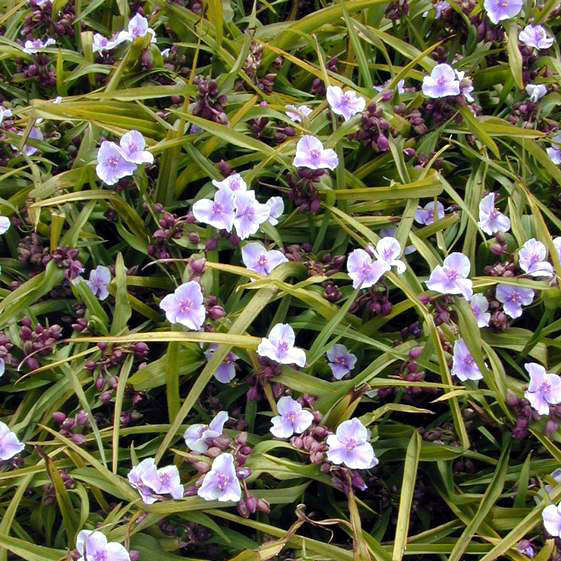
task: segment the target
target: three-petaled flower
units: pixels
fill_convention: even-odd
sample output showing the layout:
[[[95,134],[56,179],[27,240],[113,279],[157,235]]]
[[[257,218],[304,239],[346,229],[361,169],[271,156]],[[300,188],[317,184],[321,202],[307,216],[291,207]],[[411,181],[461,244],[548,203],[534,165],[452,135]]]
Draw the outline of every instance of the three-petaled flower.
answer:
[[[497,24],[501,21],[513,18],[521,11],[523,4],[523,0],[484,0],[484,8],[486,11],[488,16],[492,23]]]
[[[326,355],[328,360],[328,364],[334,377],[338,380],[342,379],[347,374],[354,368],[358,358],[353,354],[349,352],[345,345],[341,344],[335,344],[327,351]]]
[[[232,352],[229,352],[214,373],[214,378],[221,383],[226,384],[233,380],[236,374],[236,362],[239,357]],[[218,344],[212,343],[204,353],[205,356],[209,361],[218,347]]]
[[[423,207],[418,207],[415,213],[415,221],[420,224],[427,225],[432,225],[435,221],[435,207],[436,209],[436,216],[438,220],[444,218],[445,214],[445,210],[443,205],[438,201],[430,201]]]
[[[558,506],[552,505],[547,505],[542,512],[542,517],[544,526],[549,535],[557,538],[561,537],[561,502]]]
[[[525,273],[531,276],[551,278],[553,275],[553,267],[547,260],[547,249],[543,243],[533,238],[524,243],[524,244],[519,251],[519,266]]]
[[[553,44],[555,40],[554,38],[548,35],[544,27],[540,25],[529,24],[522,29],[519,34],[519,40],[528,47],[540,50],[550,48]]]
[[[220,411],[211,421],[208,425],[202,424],[198,424],[190,425],[186,430],[184,434],[184,439],[187,446],[192,450],[204,454],[212,444],[213,439],[219,438],[223,433],[223,428],[229,417],[228,411]]]
[[[497,300],[503,304],[503,308],[505,313],[512,318],[519,318],[522,314],[522,306],[531,304],[534,298],[534,293],[533,289],[504,284],[498,284],[495,291]]]
[[[327,89],[326,95],[329,106],[334,113],[343,117],[345,121],[349,120],[355,115],[363,111],[366,105],[365,99],[352,90],[343,91],[339,86],[329,86]]]
[[[0,460],[8,460],[20,453],[24,448],[24,444],[19,441],[15,433],[4,423],[0,421]]]
[[[473,293],[472,288],[472,281],[467,278],[470,273],[470,261],[466,256],[459,252],[454,252],[445,258],[442,266],[438,265],[431,273],[430,277],[426,282],[428,289],[448,295],[461,294],[469,301]]]
[[[108,542],[107,538],[102,532],[94,530],[81,530],[76,537],[76,548],[81,557],[77,561],[130,561],[130,554],[122,544],[115,542]]]
[[[556,405],[561,403],[561,377],[556,374],[546,372],[545,368],[540,364],[531,362],[524,365],[525,369],[530,375],[530,382],[524,396],[529,402],[532,407],[541,415],[548,415],[550,410],[550,405]]]
[[[495,201],[496,193],[489,193],[480,201],[479,208],[479,220],[478,224],[483,231],[488,235],[492,235],[498,232],[504,233],[509,231],[510,227],[510,221],[508,217],[495,208]]]
[[[202,484],[197,493],[200,497],[206,500],[217,500],[221,502],[231,501],[232,502],[238,502],[241,497],[241,488],[237,474],[233,456],[229,453],[223,453],[214,459],[210,470],[204,477]]]
[[[173,293],[165,296],[160,303],[160,308],[165,311],[166,319],[171,323],[178,323],[192,330],[200,330],[205,320],[206,314],[201,287],[196,281],[189,281],[177,287]]]
[[[369,441],[369,432],[359,419],[355,418],[342,422],[337,428],[335,434],[331,434],[327,438],[328,449],[327,454],[327,459],[331,462],[338,465],[342,464],[352,469],[370,469],[378,464],[378,460],[375,455],[373,448]]]
[[[295,364],[304,368],[306,361],[306,355],[304,350],[294,346],[295,342],[295,335],[294,331],[290,325],[279,323],[274,326],[271,330],[268,337],[262,339],[257,348],[257,355],[266,357],[280,364]]]
[[[375,248],[371,247],[370,249],[375,258],[380,262],[383,263],[387,266],[387,271],[391,270],[392,266],[396,268],[398,274],[403,274],[406,270],[406,264],[398,258],[401,256],[401,247],[398,240],[391,236],[387,236],[378,241]]]
[[[262,275],[270,275],[274,269],[281,264],[289,261],[282,252],[278,250],[267,250],[261,243],[253,242],[243,246],[241,251],[242,255],[242,261],[247,268],[252,271]]]
[[[453,363],[451,373],[462,381],[471,380],[478,380],[483,378],[483,377],[479,368],[463,339],[460,339],[455,342],[453,352]]]
[[[349,276],[353,282],[353,288],[357,289],[362,288],[368,288],[376,284],[383,275],[391,269],[386,262],[373,259],[364,249],[355,249],[349,255],[347,259],[347,271]]]
[[[457,76],[455,70],[448,64],[443,63],[435,66],[430,75],[423,78],[422,89],[423,94],[427,97],[434,98],[440,98],[460,95],[460,81]]]
[[[489,303],[487,299],[484,295],[476,293],[478,294],[473,294],[469,301],[471,309],[474,315],[477,322],[478,327],[482,328],[488,326],[490,321],[491,315],[488,311],[489,307]]]
[[[319,139],[310,135],[305,135],[297,142],[295,157],[292,164],[296,167],[306,167],[314,170],[327,168],[333,171],[339,164],[337,153],[332,149],[325,149]]]
[[[182,499],[184,492],[183,485],[181,485],[178,469],[175,465],[166,466],[159,469],[156,466],[154,458],[146,458],[128,472],[128,480],[131,486],[139,491],[142,499],[145,504],[152,504],[169,494],[174,499]]]
[[[272,425],[270,430],[273,435],[278,438],[288,438],[295,434],[300,434],[309,428],[313,421],[313,414],[309,411],[303,409],[301,404],[297,401],[288,396],[282,396],[277,403],[277,408],[279,415],[275,416],[271,419]]]

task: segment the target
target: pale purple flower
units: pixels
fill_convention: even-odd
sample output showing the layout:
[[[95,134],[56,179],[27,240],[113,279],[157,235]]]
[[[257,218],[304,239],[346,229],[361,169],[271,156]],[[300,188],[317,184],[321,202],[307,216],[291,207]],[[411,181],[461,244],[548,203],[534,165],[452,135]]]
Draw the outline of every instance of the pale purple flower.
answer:
[[[543,523],[545,528],[549,535],[556,537],[561,537],[561,503],[557,506],[553,505],[549,505],[545,507],[542,513]]]
[[[101,301],[105,300],[109,294],[108,287],[111,281],[111,273],[109,268],[101,265],[100,265],[91,271],[87,283],[92,293]]]
[[[490,321],[491,315],[488,311],[489,305],[487,298],[481,294],[477,293],[473,294],[469,301],[471,309],[474,315],[477,322],[478,327],[482,328],[488,326]]]
[[[295,335],[294,331],[290,325],[279,323],[274,326],[271,330],[268,337],[262,339],[257,348],[257,355],[266,357],[280,364],[295,364],[304,368],[306,361],[306,355],[304,350],[294,346],[295,342]]]
[[[389,79],[381,85],[374,86],[374,89],[378,92],[382,92],[389,89],[389,87],[393,79]],[[396,88],[399,94],[401,94],[405,93],[405,80],[403,79],[398,81],[397,86]]]
[[[484,0],[484,8],[488,16],[492,23],[497,24],[501,21],[513,18],[521,11],[523,4],[523,0]]]
[[[543,84],[528,84],[525,89],[529,97],[531,102],[536,103],[547,94],[547,86]]]
[[[0,421],[0,460],[9,460],[18,454],[23,450],[25,445],[19,441],[14,432],[12,432],[6,424]]]
[[[2,377],[4,375],[5,371],[5,363],[4,359],[0,358],[0,377]]]
[[[556,250],[560,260],[561,262],[561,237],[557,237],[553,239],[553,244]]]
[[[35,0],[35,5],[41,7],[44,5],[52,3],[49,1],[51,0]],[[32,4],[31,1],[30,4]]]
[[[108,51],[113,49],[121,43],[127,40],[127,36],[122,34],[115,34],[110,40],[97,32],[93,37],[92,48],[92,53]]]
[[[440,98],[450,96],[455,96],[460,94],[460,83],[453,68],[447,64],[443,63],[437,65],[433,68],[430,76],[425,76],[423,79],[422,89],[424,96],[432,98]]]
[[[547,49],[551,47],[555,41],[554,37],[548,36],[544,26],[529,24],[519,33],[519,40],[528,47],[539,49]]]
[[[397,228],[393,226],[388,226],[381,229],[379,233],[380,237],[392,237],[396,238]],[[404,248],[403,254],[408,255],[416,252],[415,246],[409,245]]]
[[[24,46],[22,49],[25,53],[30,54],[34,54],[41,50],[46,48],[57,43],[53,38],[47,38],[44,42],[40,39],[30,40],[25,41]]]
[[[439,220],[445,217],[445,210],[443,204],[438,201],[430,201],[423,207],[418,207],[415,214],[415,221],[423,225],[432,225],[435,221],[435,205],[438,219]]]
[[[174,499],[179,499],[183,498],[184,492],[183,486],[180,482],[180,478],[178,470],[175,464],[157,469],[154,458],[147,458],[134,467],[128,474],[128,480],[131,486],[139,491],[142,499],[145,504],[152,504],[158,500],[166,498],[163,495],[170,495]]]
[[[227,177],[223,181],[212,180],[212,184],[219,189],[223,189],[229,191],[233,194],[236,194],[240,192],[247,191],[248,187],[244,179],[238,172]]]
[[[483,231],[488,235],[492,235],[498,232],[504,233],[510,231],[510,221],[508,217],[495,208],[495,201],[496,193],[489,193],[479,202],[479,220],[478,224]]]
[[[523,365],[530,376],[530,382],[524,396],[529,402],[532,407],[541,415],[548,415],[550,411],[550,405],[556,405],[561,403],[561,377],[556,374],[551,373],[547,373],[544,367],[537,363],[534,362]]]
[[[143,38],[148,32],[151,36],[151,42],[155,42],[155,31],[148,26],[148,20],[140,14],[138,12],[129,22],[127,31],[128,35],[128,40],[133,41],[139,38]]]
[[[522,554],[530,558],[535,557],[536,552],[530,540],[525,539],[518,542],[516,546],[517,551]]]
[[[519,318],[522,314],[522,305],[527,305],[531,304],[534,298],[534,292],[532,289],[513,286],[505,284],[499,284],[496,288],[496,299],[503,304],[503,308],[505,313],[512,318]]]
[[[81,530],[76,537],[76,548],[81,557],[77,561],[130,561],[130,554],[122,544],[115,542],[109,542],[104,534],[99,531]]]
[[[452,375],[457,376],[461,381],[472,380],[478,380],[483,378],[481,372],[463,339],[460,339],[455,342],[453,352],[453,362],[451,371]]]
[[[98,177],[105,183],[109,185],[115,184],[122,178],[133,174],[137,167],[136,164],[126,161],[120,148],[116,143],[109,141],[103,141],[98,151],[96,171]]]
[[[286,105],[286,109],[285,114],[294,122],[298,123],[309,116],[314,110],[303,105],[299,106],[291,105]]]
[[[547,249],[543,243],[533,238],[525,242],[526,243],[519,249],[519,266],[525,273],[531,276],[551,278],[553,275],[553,267],[547,260]]]
[[[547,148],[546,151],[549,157],[553,163],[557,165],[561,164],[561,134],[556,134],[558,135],[553,136],[552,141],[556,143],[552,146]]]
[[[161,52],[162,57],[165,58],[169,57],[171,50],[170,48],[165,48],[167,49],[163,49]]]
[[[152,153],[144,149],[146,144],[143,136],[138,130],[131,130],[122,136],[120,140],[120,148],[124,158],[128,162],[139,165],[145,163],[152,164],[154,160],[154,157]]]
[[[467,278],[470,273],[470,261],[466,256],[459,252],[454,252],[445,258],[442,266],[438,265],[431,273],[430,277],[426,282],[428,289],[444,294],[460,294],[469,300],[473,294],[472,289],[472,281]]]
[[[288,262],[288,260],[282,252],[278,250],[266,250],[262,244],[257,242],[246,244],[241,250],[243,264],[250,270],[262,275],[270,275],[273,270],[282,263]]]
[[[229,453],[222,453],[213,461],[211,469],[204,477],[202,484],[197,493],[200,497],[208,501],[215,500],[222,502],[239,502],[241,498],[241,487],[238,479],[234,462],[234,457]]]
[[[383,261],[374,260],[364,249],[355,249],[349,255],[347,259],[347,271],[349,276],[353,282],[353,288],[357,289],[362,288],[368,288],[376,284],[384,274],[390,270],[390,267]]]
[[[204,199],[197,201],[193,204],[192,211],[197,221],[208,224],[218,229],[223,229],[230,233],[234,223],[234,213],[235,207],[233,194],[228,190],[220,189],[216,192],[213,200],[208,199]]]
[[[233,380],[236,374],[236,362],[239,357],[232,352],[229,352],[224,359],[220,366],[216,370],[213,377],[221,383],[226,384]],[[204,353],[207,360],[211,359],[219,344],[212,343]]]
[[[270,210],[268,206],[257,201],[255,195],[254,191],[239,191],[235,197],[235,205],[234,224],[238,237],[242,240],[246,239],[257,232],[261,224],[267,221],[269,217]]]
[[[337,167],[339,162],[336,152],[332,149],[324,149],[320,139],[310,135],[304,135],[298,142],[296,148],[296,154],[292,164],[296,167],[306,167],[312,169],[322,169],[326,168],[333,170]]]
[[[329,366],[335,379],[340,380],[354,368],[358,358],[353,354],[349,352],[345,345],[341,344],[334,344],[327,352],[326,354]]]
[[[192,330],[199,330],[202,328],[206,315],[202,291],[200,285],[195,281],[190,281],[180,285],[173,293],[166,296],[160,301],[160,308],[165,311],[166,319],[173,324],[178,323]]]
[[[303,410],[302,405],[297,401],[287,396],[280,398],[277,404],[277,408],[279,415],[271,418],[272,426],[270,431],[276,438],[289,438],[294,434],[300,434],[310,427],[314,418],[313,414],[309,411]]]
[[[439,0],[434,4],[435,12],[435,19],[439,19],[442,15],[442,13],[450,8],[450,4],[447,1],[443,0]]]
[[[9,218],[5,216],[0,216],[0,235],[2,235],[6,233],[10,227],[11,223]]]
[[[460,83],[459,84],[460,90],[460,94],[464,96],[467,101],[471,103],[474,99],[471,93],[474,89],[471,79],[469,77],[465,77],[465,72],[456,70],[456,76]]]
[[[389,272],[391,267],[395,267],[399,275],[406,271],[406,266],[404,262],[399,259],[401,252],[401,246],[396,238],[389,236],[383,238],[378,241],[375,248],[371,248],[371,252],[378,261],[386,264]]]
[[[191,450],[202,454],[206,453],[208,449],[212,444],[213,440],[222,436],[225,423],[228,421],[229,416],[227,411],[220,411],[212,420],[208,425],[202,424],[195,424],[188,427],[184,434],[184,439],[187,446]]]
[[[366,105],[365,99],[352,90],[343,91],[339,86],[328,86],[326,96],[331,109],[334,113],[343,117],[345,121],[349,120],[355,115],[363,111]]]
[[[40,129],[36,128],[37,127],[32,127],[28,136],[29,139],[43,141],[44,137]],[[23,153],[28,156],[30,156],[38,152],[39,148],[26,143],[23,147]],[[17,146],[11,145],[12,148],[19,151],[21,149]],[[23,131],[18,131],[17,135],[21,136],[23,135]]]
[[[357,417],[343,422],[337,428],[335,434],[332,434],[327,437],[327,443],[329,447],[327,454],[328,461],[338,465],[343,464],[352,469],[370,469],[378,464],[378,460],[375,455],[373,448],[369,441],[369,432]]]
[[[0,126],[5,118],[12,117],[13,115],[12,111],[1,106],[0,107]]]
[[[276,226],[279,221],[279,217],[283,214],[284,210],[284,202],[282,198],[278,196],[274,196],[269,198],[265,204],[269,207],[269,217],[268,221],[271,225]]]

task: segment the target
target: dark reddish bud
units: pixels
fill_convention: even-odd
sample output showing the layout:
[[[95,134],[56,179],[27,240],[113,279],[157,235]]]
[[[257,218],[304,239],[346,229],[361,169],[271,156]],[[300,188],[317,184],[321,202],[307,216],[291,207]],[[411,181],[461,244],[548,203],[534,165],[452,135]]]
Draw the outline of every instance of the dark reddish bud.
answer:
[[[208,310],[209,317],[213,320],[217,320],[222,318],[225,316],[225,312],[222,306],[217,305],[212,307]]]
[[[202,275],[205,271],[206,264],[206,260],[203,258],[199,258],[201,259],[191,260],[190,265],[190,267],[193,273],[197,275]]]
[[[52,417],[54,421],[54,422],[60,425],[61,424],[66,420],[66,416],[63,412],[57,411],[52,414]]]
[[[270,513],[270,506],[268,502],[264,499],[260,498],[257,502],[257,509],[259,512],[267,514]]]

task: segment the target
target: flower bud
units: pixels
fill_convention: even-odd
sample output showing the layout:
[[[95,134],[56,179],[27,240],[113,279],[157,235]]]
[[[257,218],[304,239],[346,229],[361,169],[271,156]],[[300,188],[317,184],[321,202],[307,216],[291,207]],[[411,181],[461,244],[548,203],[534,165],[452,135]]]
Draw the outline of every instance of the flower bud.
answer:
[[[267,514],[270,513],[270,506],[268,502],[264,499],[260,498],[257,502],[257,509],[259,512]]]
[[[54,422],[60,425],[61,424],[66,420],[66,416],[63,412],[57,411],[52,414],[52,417],[54,421]]]

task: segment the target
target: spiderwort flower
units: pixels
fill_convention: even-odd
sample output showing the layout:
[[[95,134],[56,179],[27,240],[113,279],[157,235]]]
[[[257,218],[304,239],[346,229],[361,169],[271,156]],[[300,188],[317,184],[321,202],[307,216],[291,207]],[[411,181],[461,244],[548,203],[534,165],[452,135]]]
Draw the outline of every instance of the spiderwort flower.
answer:
[[[223,189],[229,191],[234,195],[235,194],[243,191],[247,191],[248,187],[244,179],[238,172],[227,177],[223,181],[212,180],[212,184],[219,189]]]
[[[528,84],[525,89],[529,97],[531,102],[536,103],[547,94],[547,86],[543,84]]]
[[[169,494],[174,499],[179,499],[183,498],[184,490],[180,482],[180,477],[177,467],[172,465],[157,469],[154,458],[146,458],[130,470],[127,477],[129,482],[132,487],[139,491],[142,499],[145,504],[152,504],[158,500],[164,498],[163,495]]]
[[[37,127],[32,127],[28,136],[29,139],[43,141],[44,137],[40,129],[36,128]],[[28,156],[33,155],[39,151],[38,148],[29,144],[25,144],[23,147],[23,153]],[[20,150],[19,146],[11,145],[14,150]],[[23,131],[19,131],[17,134],[22,137]]]
[[[5,363],[4,359],[0,358],[0,378],[4,375],[5,371]]]
[[[25,41],[24,46],[22,49],[25,53],[30,54],[34,54],[52,45],[56,44],[56,41],[52,38],[47,38],[44,42],[40,39],[30,40]]]
[[[292,121],[297,123],[302,122],[302,120],[308,117],[314,110],[303,105],[299,106],[291,105],[286,105],[285,109],[286,109],[285,113]]]
[[[262,244],[257,242],[246,244],[242,249],[242,260],[245,266],[250,270],[262,275],[270,275],[275,268],[281,264],[289,261],[282,252],[277,250],[266,250]]]
[[[288,438],[295,434],[300,434],[306,430],[311,426],[314,417],[312,413],[303,409],[300,403],[288,396],[285,396],[280,398],[277,404],[277,408],[279,415],[271,418],[272,426],[270,431],[276,438]]]
[[[540,25],[528,24],[519,34],[519,40],[528,47],[538,49],[538,50],[551,48],[555,40],[553,37],[547,35],[547,33],[544,27]]]
[[[122,178],[133,174],[137,167],[137,164],[126,161],[120,148],[116,143],[109,141],[103,141],[98,151],[96,171],[98,177],[105,183],[109,185],[115,184]]]
[[[123,42],[127,40],[127,37],[121,33],[114,35],[110,40],[97,32],[93,37],[92,48],[92,53],[108,51],[113,49]]]
[[[438,265],[431,273],[430,277],[426,282],[428,288],[443,294],[462,294],[468,301],[472,295],[472,281],[467,278],[470,272],[470,261],[466,256],[459,252],[452,252],[444,261],[442,266]]]
[[[389,87],[392,81],[391,79],[390,79],[383,83],[384,84],[374,86],[374,89],[378,92],[382,92],[389,89]],[[403,80],[399,80],[396,87],[397,91],[400,95],[404,93],[405,93],[405,80],[401,79]]]
[[[553,239],[553,244],[556,250],[560,260],[561,262],[561,237],[557,237]]]
[[[433,8],[435,9],[435,19],[439,19],[442,15],[442,13],[449,9],[450,5],[447,1],[443,0],[439,0],[434,4]],[[425,11],[422,15],[423,17],[427,17],[429,13],[429,11]]]
[[[12,117],[13,115],[12,111],[1,106],[0,107],[0,126],[5,118]]]
[[[389,271],[391,267],[395,267],[398,274],[404,273],[406,269],[405,263],[399,259],[401,252],[401,246],[396,238],[389,236],[383,238],[378,241],[375,248],[371,248],[372,253],[377,260],[387,265]]]
[[[0,460],[9,460],[24,450],[25,445],[19,441],[14,432],[10,430],[6,424],[0,421]]]
[[[495,201],[496,193],[489,193],[479,202],[479,220],[478,224],[483,231],[488,235],[492,235],[498,232],[504,233],[510,231],[510,222],[509,218],[495,208]]]
[[[415,214],[415,221],[420,224],[425,225],[432,225],[435,221],[435,205],[436,207],[436,214],[439,221],[445,216],[445,210],[443,204],[438,201],[430,201],[423,207],[418,207]]]
[[[551,264],[546,261],[547,257],[547,250],[544,244],[533,238],[524,243],[524,244],[519,251],[519,266],[528,275],[536,277],[544,277],[551,278],[553,275],[553,268]]]
[[[276,226],[279,221],[279,217],[283,214],[284,210],[284,202],[282,198],[278,196],[274,196],[269,198],[265,204],[269,207],[269,217],[268,221],[271,225]]]
[[[422,89],[424,96],[431,98],[440,98],[460,95],[460,82],[457,78],[455,71],[450,65],[444,63],[436,65],[433,69],[430,76],[425,76],[423,80]]]
[[[229,352],[224,359],[221,365],[216,370],[213,377],[221,383],[226,384],[233,380],[236,374],[236,362],[239,357],[232,352]],[[209,360],[211,359],[219,344],[212,343],[204,353],[205,357]]]
[[[298,142],[296,148],[296,154],[292,164],[296,167],[306,167],[314,170],[327,168],[333,170],[337,167],[339,162],[336,152],[332,149],[324,149],[320,139],[310,135],[304,135]]]
[[[533,289],[523,288],[505,284],[499,284],[496,288],[496,299],[503,304],[503,308],[505,313],[512,318],[519,318],[522,314],[522,305],[528,305],[532,303],[534,297],[534,293]]]
[[[222,229],[230,232],[234,224],[234,211],[235,207],[233,194],[230,190],[220,189],[216,192],[213,200],[207,199],[202,199],[193,203],[192,211],[197,221],[208,224],[218,229]]]
[[[513,18],[521,11],[523,4],[523,0],[484,0],[484,8],[486,11],[488,16],[492,23],[497,24],[501,21]]]
[[[193,451],[204,454],[212,444],[212,439],[222,437],[224,425],[227,421],[229,416],[227,411],[220,411],[212,420],[208,425],[202,424],[195,424],[188,427],[184,434],[184,439],[187,446]]]
[[[455,342],[453,352],[453,363],[451,373],[462,381],[471,380],[478,380],[483,378],[481,372],[463,339],[460,339]]]
[[[295,335],[294,331],[290,325],[279,323],[274,326],[271,330],[268,337],[262,339],[257,348],[257,355],[266,357],[280,364],[295,364],[301,367],[305,367],[306,357],[305,350],[294,347],[295,339]]]
[[[100,265],[91,271],[87,283],[92,293],[101,301],[105,300],[109,294],[108,287],[111,281],[111,273],[108,267]]]
[[[561,164],[561,134],[556,134],[552,139],[556,144],[552,146],[547,148],[546,151],[549,157],[553,163],[557,165]]]
[[[552,505],[547,505],[542,512],[542,517],[544,526],[549,535],[556,537],[561,537],[561,502],[558,506]]]
[[[387,237],[391,237],[396,238],[397,228],[393,226],[387,226],[380,230],[379,234],[381,238]],[[416,252],[416,249],[414,245],[409,245],[404,248],[403,254],[408,255]]]
[[[171,323],[178,323],[192,330],[200,330],[204,322],[206,315],[201,287],[196,281],[189,281],[181,285],[175,289],[174,293],[166,295],[160,303],[160,308],[165,311],[166,319]]]
[[[345,121],[349,120],[355,115],[363,111],[366,105],[365,99],[352,90],[343,91],[339,86],[328,86],[326,94],[328,103],[331,109],[334,113],[343,117]]]
[[[327,352],[326,354],[329,366],[335,379],[340,380],[354,368],[358,358],[353,354],[349,352],[345,345],[341,344],[334,344]]]
[[[550,410],[549,406],[561,403],[561,377],[556,374],[547,373],[544,367],[537,363],[532,362],[524,365],[525,369],[530,375],[530,382],[527,390],[523,396],[529,401],[531,406],[541,415],[548,415]]]
[[[270,211],[268,206],[257,201],[255,195],[254,191],[239,191],[235,198],[235,203],[236,207],[234,217],[234,224],[238,237],[243,240],[256,233],[261,225],[268,220]]]
[[[373,260],[371,256],[363,249],[355,249],[349,255],[347,259],[347,271],[349,276],[353,282],[353,288],[357,289],[362,288],[368,288],[376,284],[383,275],[390,270],[390,266],[384,261]]]
[[[138,130],[131,130],[122,136],[120,140],[120,146],[124,159],[128,162],[140,165],[144,163],[152,164],[154,160],[154,157],[152,153],[144,149],[146,144],[143,136]]]
[[[466,100],[471,103],[475,100],[471,94],[474,89],[471,79],[469,77],[465,77],[465,72],[456,70],[456,76],[459,81],[460,94],[464,96]]]
[[[9,218],[5,216],[0,216],[0,235],[2,235],[6,233],[10,227],[11,223]]]
[[[81,530],[76,537],[76,548],[81,557],[77,561],[130,561],[130,554],[122,544],[115,542],[108,542],[107,537],[101,532],[97,531]]]
[[[330,462],[338,465],[343,464],[352,469],[369,469],[379,464],[369,440],[369,432],[357,417],[343,422],[336,428],[336,433],[328,436],[327,441],[328,446],[327,457]]]
[[[204,477],[202,484],[197,493],[200,497],[206,500],[217,500],[221,502],[231,501],[238,502],[241,498],[241,487],[237,475],[232,454],[226,453],[222,453],[213,461],[211,469]]]
[[[488,311],[489,305],[487,298],[481,294],[473,294],[470,300],[470,306],[473,313],[477,322],[478,327],[482,328],[488,326],[490,321],[491,315]]]
[[[140,14],[138,13],[128,22],[127,36],[128,40],[133,41],[139,38],[145,37],[148,32],[151,36],[151,42],[155,42],[155,31],[148,26],[148,20]]]

